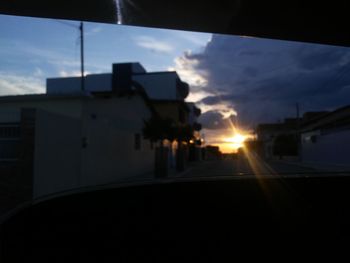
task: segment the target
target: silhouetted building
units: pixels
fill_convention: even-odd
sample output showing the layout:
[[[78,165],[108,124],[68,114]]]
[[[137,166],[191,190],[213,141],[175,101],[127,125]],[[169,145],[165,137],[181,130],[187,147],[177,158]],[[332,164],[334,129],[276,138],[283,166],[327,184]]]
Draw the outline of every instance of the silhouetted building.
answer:
[[[298,156],[298,146],[297,135],[300,119],[292,118],[288,118],[282,123],[275,123],[259,124],[256,129],[257,137],[257,143],[259,146],[259,154],[263,157],[267,159],[276,158],[280,159],[284,156]]]
[[[217,146],[215,146],[209,145],[205,147],[205,159],[208,160],[217,160],[221,159],[222,155],[222,154],[219,147]]]
[[[194,136],[193,140],[190,141],[189,146],[189,160],[192,161],[198,161],[202,160],[202,144],[204,140],[201,135],[200,130],[202,129],[202,125],[198,122],[198,118],[201,114],[201,110],[197,107],[196,107],[195,103],[187,103],[187,107],[189,108],[188,122],[194,129]]]

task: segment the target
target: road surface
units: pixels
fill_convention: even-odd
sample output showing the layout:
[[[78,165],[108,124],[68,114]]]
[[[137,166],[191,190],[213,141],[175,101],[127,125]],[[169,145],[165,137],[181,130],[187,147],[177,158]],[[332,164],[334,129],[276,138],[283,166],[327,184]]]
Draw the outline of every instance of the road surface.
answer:
[[[204,161],[191,164],[189,169],[183,176],[187,177],[210,176],[282,176],[301,176],[307,174],[311,174],[317,172],[315,169],[304,167],[295,163],[290,163],[282,161],[269,161],[267,162],[261,159],[257,155],[250,154],[246,157],[241,156],[236,159],[215,160],[209,161]]]

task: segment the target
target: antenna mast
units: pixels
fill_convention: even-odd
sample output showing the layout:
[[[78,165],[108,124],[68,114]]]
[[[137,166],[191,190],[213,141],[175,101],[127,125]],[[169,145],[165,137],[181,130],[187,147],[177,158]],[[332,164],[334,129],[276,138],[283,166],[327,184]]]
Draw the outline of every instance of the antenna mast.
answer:
[[[84,70],[84,41],[83,32],[84,34],[83,22],[81,21],[79,29],[80,29],[80,33],[81,47],[81,91],[84,91],[85,87]]]

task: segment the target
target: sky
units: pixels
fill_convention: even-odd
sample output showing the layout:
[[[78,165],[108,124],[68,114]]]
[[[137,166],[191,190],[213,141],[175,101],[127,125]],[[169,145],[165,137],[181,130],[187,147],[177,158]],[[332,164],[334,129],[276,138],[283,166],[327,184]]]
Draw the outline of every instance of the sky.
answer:
[[[0,66],[1,77],[3,83],[5,77],[14,80],[16,76],[19,80],[28,80],[29,85],[14,89],[14,87],[9,88],[1,83],[1,95],[15,91],[16,93],[21,92],[42,91],[45,86],[45,78],[62,76],[77,75],[80,71],[80,48],[78,22],[61,20],[10,16],[0,15],[0,56],[2,62]],[[184,51],[188,50],[199,51],[204,48],[211,35],[209,34],[154,29],[84,22],[85,32],[85,69],[87,73],[111,72],[112,63],[136,61],[141,63],[149,71],[166,70],[174,65],[174,58],[181,56]]]
[[[350,48],[256,38],[204,33],[93,23],[84,23],[85,31],[85,73],[94,73],[111,72],[112,63],[123,62],[140,62],[149,72],[153,71],[176,70],[182,80],[189,83],[191,92],[187,100],[196,102],[203,112],[199,120],[203,125],[206,142],[224,146],[225,138],[233,136],[232,124],[240,128],[242,132],[252,130],[260,123],[283,121],[284,118],[296,116],[296,104],[299,104],[300,112],[332,110],[350,104]],[[0,15],[0,95],[35,93],[45,93],[46,78],[80,75],[80,54],[78,22],[61,20],[32,18]]]

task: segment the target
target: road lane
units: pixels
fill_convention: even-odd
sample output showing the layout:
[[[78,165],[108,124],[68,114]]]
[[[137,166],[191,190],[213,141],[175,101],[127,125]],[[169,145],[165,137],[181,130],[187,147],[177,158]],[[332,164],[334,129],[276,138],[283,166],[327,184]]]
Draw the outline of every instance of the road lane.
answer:
[[[281,161],[269,161],[267,162],[263,160],[256,155],[252,154],[247,154],[245,157],[241,156],[235,159],[214,160],[198,162],[191,164],[189,171],[183,176],[188,177],[226,176],[284,176],[288,175],[295,176],[316,172],[316,170],[311,168],[304,167],[300,165]]]

